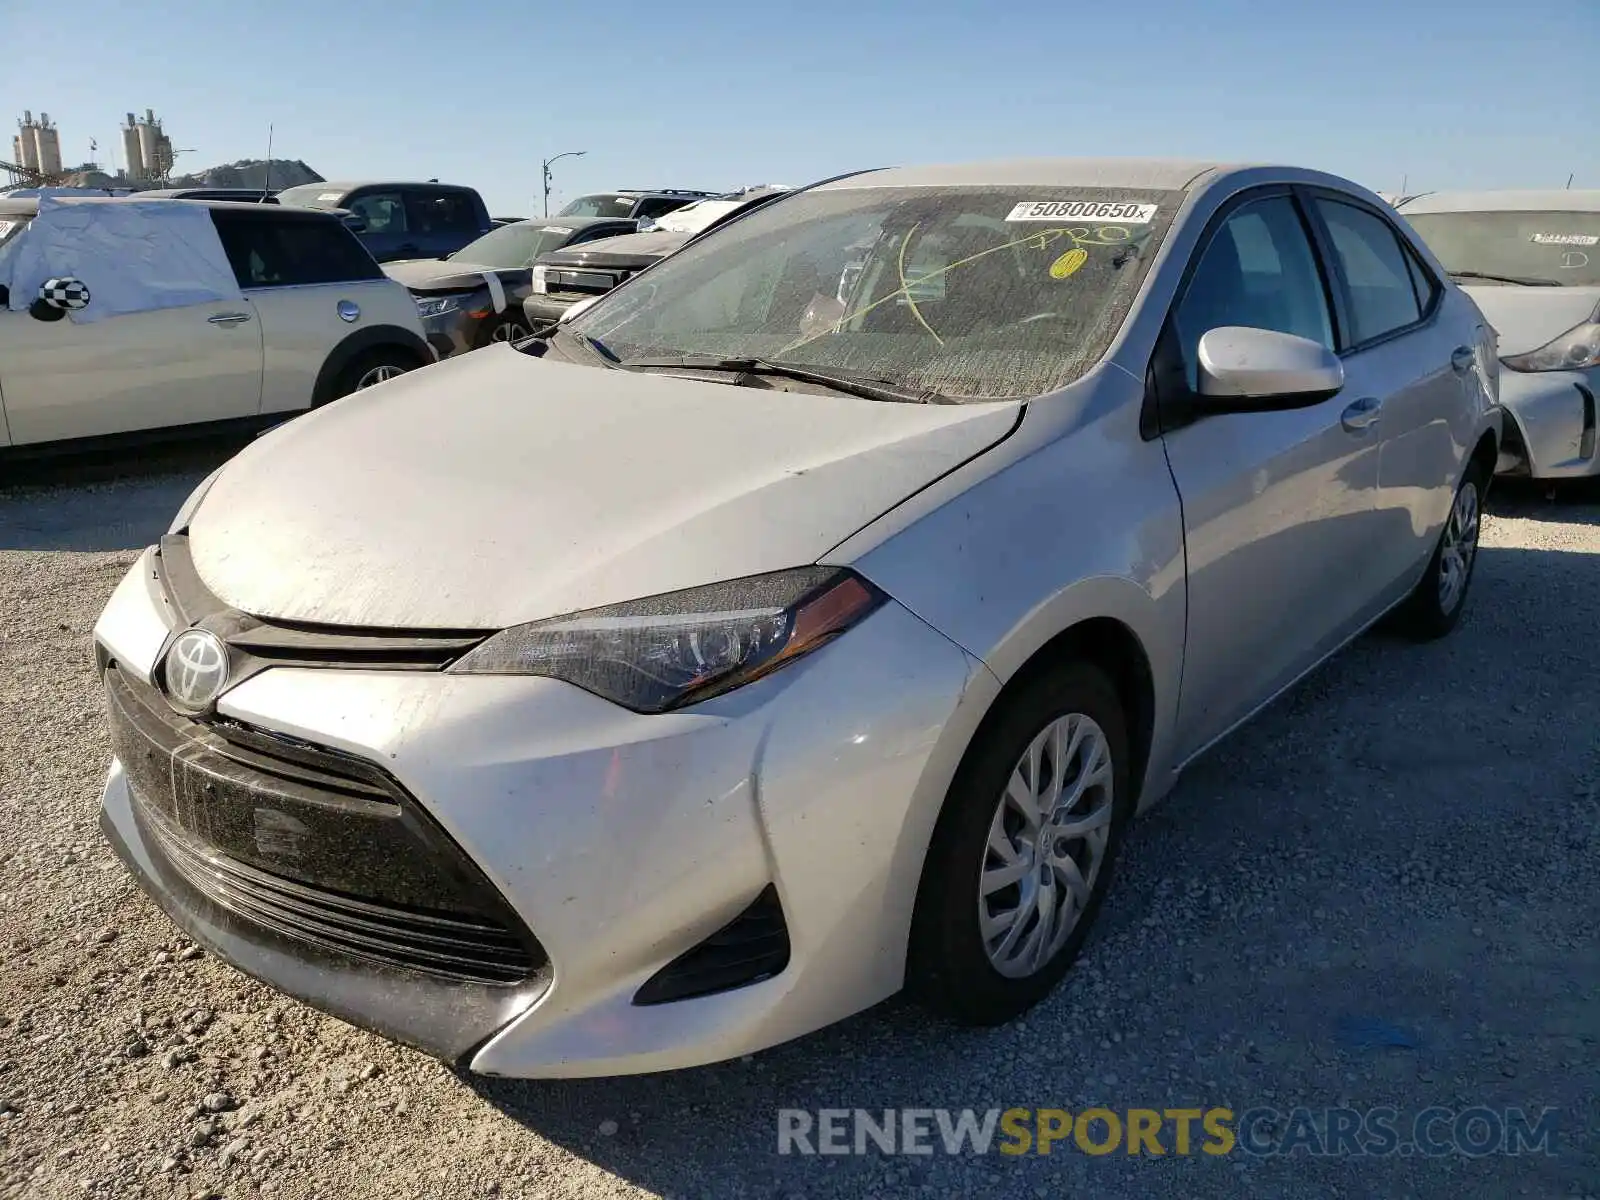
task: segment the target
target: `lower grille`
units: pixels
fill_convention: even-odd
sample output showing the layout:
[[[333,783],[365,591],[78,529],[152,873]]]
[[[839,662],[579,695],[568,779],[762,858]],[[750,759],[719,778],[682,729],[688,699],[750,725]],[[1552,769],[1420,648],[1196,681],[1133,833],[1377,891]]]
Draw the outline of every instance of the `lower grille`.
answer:
[[[167,822],[146,810],[143,815],[152,839],[184,881],[214,903],[279,934],[358,957],[422,971],[487,982],[512,983],[526,978],[536,967],[531,955],[513,934],[494,924],[443,914],[387,906],[309,887],[207,851],[188,841]]]
[[[717,993],[753,984],[780,974],[789,963],[790,944],[786,923],[775,886],[769,885],[747,909],[726,926],[669,964],[643,985],[634,998],[635,1005],[653,1005]]]
[[[393,778],[374,763],[290,737],[223,720],[206,722],[175,712],[153,687],[109,663],[105,675],[112,745],[133,794],[135,817],[176,875],[202,898],[281,938],[399,967],[483,983],[502,984],[526,980],[547,962],[543,949],[484,875]]]

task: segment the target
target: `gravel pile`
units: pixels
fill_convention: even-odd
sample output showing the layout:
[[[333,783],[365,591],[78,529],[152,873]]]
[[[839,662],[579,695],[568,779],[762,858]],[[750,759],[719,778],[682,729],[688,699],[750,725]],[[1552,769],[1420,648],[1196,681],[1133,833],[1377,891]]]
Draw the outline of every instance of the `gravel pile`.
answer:
[[[154,476],[0,492],[0,1073],[0,1196],[388,1200],[479,1197],[1262,1196],[1600,1196],[1600,943],[1593,926],[1600,881],[1600,650],[1600,504],[1511,496],[1488,523],[1468,620],[1451,640],[1418,649],[1372,634],[1209,757],[1136,832],[1097,935],[1069,983],[1022,1024],[983,1032],[951,1030],[898,1002],[755,1058],[673,1076],[549,1084],[473,1080],[280,997],[187,944],[131,884],[97,834],[97,792],[109,757],[88,632],[112,585],[210,464],[196,461]],[[1558,1154],[1546,1157],[1312,1159],[1090,1157],[1061,1146],[1051,1157],[779,1157],[776,1108],[1088,1107],[1153,1107],[1521,1105],[1562,1109]],[[1400,1038],[1351,1038],[1369,1028],[1404,1031]]]

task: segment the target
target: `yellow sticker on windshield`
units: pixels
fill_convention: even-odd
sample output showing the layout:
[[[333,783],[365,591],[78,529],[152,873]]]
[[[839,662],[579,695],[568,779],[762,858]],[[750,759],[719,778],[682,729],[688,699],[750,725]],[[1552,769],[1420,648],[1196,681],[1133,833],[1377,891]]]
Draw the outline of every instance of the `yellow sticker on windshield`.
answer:
[[[1049,274],[1055,280],[1063,280],[1069,277],[1079,270],[1087,260],[1088,256],[1087,251],[1080,247],[1075,247],[1062,254],[1050,265]]]

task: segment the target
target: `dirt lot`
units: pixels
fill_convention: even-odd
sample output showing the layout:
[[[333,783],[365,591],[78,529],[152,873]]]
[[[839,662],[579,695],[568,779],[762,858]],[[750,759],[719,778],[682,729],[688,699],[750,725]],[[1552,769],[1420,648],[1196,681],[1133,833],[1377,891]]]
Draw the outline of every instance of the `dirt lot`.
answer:
[[[1137,831],[1096,938],[1065,987],[1022,1025],[988,1032],[954,1031],[897,1002],[753,1059],[670,1076],[558,1084],[475,1081],[279,997],[187,945],[126,877],[96,832],[97,793],[109,756],[89,653],[89,630],[114,582],[210,465],[192,451],[135,476],[51,485],[48,476],[0,492],[0,903],[0,1195],[311,1198],[496,1197],[1238,1196],[1537,1197],[1600,1195],[1600,824],[1600,503],[1502,494],[1487,528],[1468,618],[1452,639],[1420,650],[1371,635],[1205,760]],[[1411,1115],[1431,1106],[1560,1109],[1554,1155],[1332,1157],[1089,1156],[1062,1145],[1052,1156],[800,1157],[777,1154],[776,1109],[1083,1107],[1392,1107]]]

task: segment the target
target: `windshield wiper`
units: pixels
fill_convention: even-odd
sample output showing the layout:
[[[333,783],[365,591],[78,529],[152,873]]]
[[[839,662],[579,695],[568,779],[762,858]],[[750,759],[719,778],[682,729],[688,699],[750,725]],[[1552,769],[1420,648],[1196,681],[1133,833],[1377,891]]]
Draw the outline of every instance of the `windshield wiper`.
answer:
[[[594,357],[600,359],[603,366],[614,369],[622,360],[601,340],[588,335],[575,332],[557,322],[548,325],[535,330],[529,337],[529,341],[551,342],[558,336],[579,342]]]
[[[957,403],[954,399],[930,390],[914,391],[901,388],[886,381],[865,379],[818,370],[812,368],[750,357],[721,357],[710,355],[686,355],[622,360],[619,365],[625,369],[675,369],[733,373],[748,376],[772,376],[820,386],[845,394],[882,402],[913,403]]]
[[[1525,286],[1543,286],[1558,287],[1563,285],[1556,281],[1534,277],[1513,276],[1467,270],[1448,272],[1451,278],[1457,280],[1463,279],[1501,282]]]

